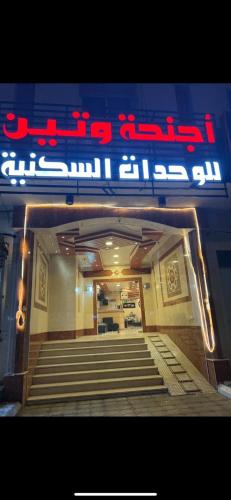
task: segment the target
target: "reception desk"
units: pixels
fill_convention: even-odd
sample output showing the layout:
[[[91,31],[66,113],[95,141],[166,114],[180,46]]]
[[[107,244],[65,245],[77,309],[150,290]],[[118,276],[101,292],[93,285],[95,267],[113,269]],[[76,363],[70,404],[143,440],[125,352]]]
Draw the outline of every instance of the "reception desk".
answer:
[[[98,309],[98,324],[102,322],[104,317],[105,318],[108,317],[112,317],[113,319],[113,323],[118,323],[120,329],[124,329],[124,312],[123,310],[119,310],[117,309],[113,310],[107,309],[109,310],[103,309],[105,310]]]

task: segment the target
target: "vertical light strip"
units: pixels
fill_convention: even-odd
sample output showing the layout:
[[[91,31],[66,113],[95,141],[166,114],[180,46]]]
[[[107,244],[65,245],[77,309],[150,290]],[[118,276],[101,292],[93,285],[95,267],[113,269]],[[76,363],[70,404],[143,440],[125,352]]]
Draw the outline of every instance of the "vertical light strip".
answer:
[[[22,249],[22,256],[21,273],[21,277],[19,281],[18,288],[18,309],[16,313],[16,324],[17,330],[22,331],[24,330],[25,326],[25,322],[26,318],[25,314],[22,309],[23,305],[24,293],[25,290],[24,285],[24,277],[25,263],[26,245],[26,241],[27,219],[27,210],[28,206],[26,204],[25,209],[24,222],[23,237],[21,249]]]
[[[26,241],[27,222],[28,210],[28,205],[26,205],[25,210],[24,223],[23,240],[23,248],[22,263],[21,272],[21,276],[22,282],[24,277],[24,272],[25,264],[24,266],[25,259]]]
[[[196,225],[197,237],[198,243],[199,257],[202,267],[202,273],[204,282],[205,292],[205,297],[203,303],[203,307],[207,307],[206,308],[208,315],[209,320],[210,338],[206,344],[208,349],[210,353],[214,352],[215,348],[215,337],[213,324],[210,303],[209,298],[209,294],[206,275],[206,271],[202,250],[200,231],[197,214],[196,209],[195,207],[194,210],[194,216]],[[206,320],[206,324],[207,326],[207,322]],[[205,316],[205,311],[204,314]]]
[[[203,298],[201,288],[198,284],[196,273],[193,265],[191,256],[190,247],[187,238],[188,237],[184,235],[184,242],[190,266],[195,280],[197,300],[199,309],[201,324],[202,333],[206,347],[207,348],[209,352],[213,352],[215,347],[215,341],[211,346],[209,336],[205,312],[203,305],[201,305],[201,303],[203,304]]]

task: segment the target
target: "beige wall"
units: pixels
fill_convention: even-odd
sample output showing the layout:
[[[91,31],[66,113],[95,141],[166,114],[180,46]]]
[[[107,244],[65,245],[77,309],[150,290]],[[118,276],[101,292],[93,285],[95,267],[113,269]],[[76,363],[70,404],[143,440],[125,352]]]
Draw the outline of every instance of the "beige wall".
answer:
[[[36,257],[37,249],[38,245],[39,245],[48,261],[48,287],[49,285],[49,257],[44,250],[38,237],[40,236],[34,235],[34,241],[33,262],[32,281],[31,304],[30,328],[30,334],[48,332],[48,311],[43,311],[39,307],[35,305],[35,287],[36,265]],[[48,296],[48,309],[49,311],[49,294]]]
[[[76,330],[76,291],[75,293],[76,285],[76,260],[75,256],[70,256],[52,255],[50,259],[49,274],[49,303],[48,326],[48,331],[53,331]]]
[[[200,325],[199,314],[199,309],[197,300],[194,276],[192,269],[189,263],[190,261],[188,257],[185,258],[185,263],[188,274],[188,282],[186,286],[188,287],[191,297],[190,301],[177,303],[169,305],[164,305],[163,303],[161,278],[163,281],[163,276],[161,277],[160,273],[159,258],[174,247],[182,238],[180,235],[171,235],[171,237],[154,252],[151,278],[152,288],[152,292],[156,314],[155,321],[157,325],[189,326],[193,326]],[[182,274],[180,277],[183,286],[184,277]],[[177,295],[174,299],[177,300]]]

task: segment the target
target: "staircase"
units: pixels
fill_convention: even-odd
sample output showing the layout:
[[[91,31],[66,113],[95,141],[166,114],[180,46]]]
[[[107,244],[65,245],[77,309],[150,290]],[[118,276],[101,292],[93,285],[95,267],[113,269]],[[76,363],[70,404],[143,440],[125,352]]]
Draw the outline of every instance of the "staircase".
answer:
[[[144,339],[140,338],[114,339],[104,339],[89,341],[79,341],[75,340],[44,342],[41,346],[37,363],[33,376],[29,396],[27,400],[27,405],[46,403],[75,401],[87,399],[107,398],[132,395],[147,394],[156,394],[167,392],[167,388],[163,383],[163,379],[159,374]]]

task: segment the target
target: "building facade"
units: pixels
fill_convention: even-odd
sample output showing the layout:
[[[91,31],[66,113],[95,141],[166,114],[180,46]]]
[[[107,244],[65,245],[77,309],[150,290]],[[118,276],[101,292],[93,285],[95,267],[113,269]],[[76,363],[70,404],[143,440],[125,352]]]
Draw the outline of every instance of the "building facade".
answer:
[[[0,376],[5,399],[25,402],[29,393],[34,368],[42,342],[92,336],[111,331],[126,333],[129,329],[146,333],[159,332],[167,334],[212,385],[231,378],[231,341],[229,295],[231,268],[231,224],[230,220],[231,198],[231,84],[0,84],[1,116],[0,121],[1,169],[0,186],[0,281],[1,297],[0,320]]]

